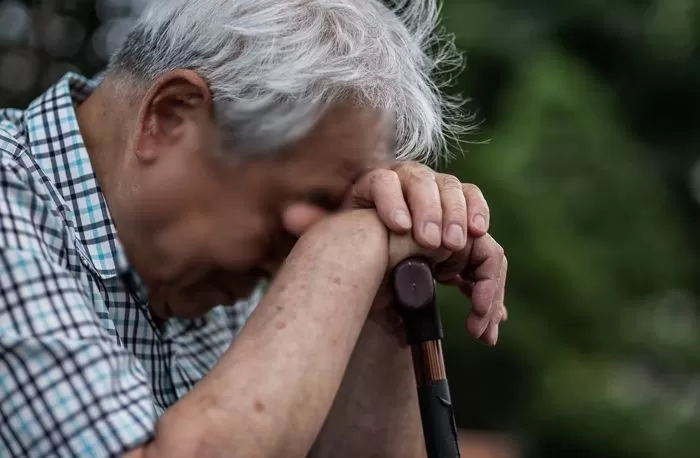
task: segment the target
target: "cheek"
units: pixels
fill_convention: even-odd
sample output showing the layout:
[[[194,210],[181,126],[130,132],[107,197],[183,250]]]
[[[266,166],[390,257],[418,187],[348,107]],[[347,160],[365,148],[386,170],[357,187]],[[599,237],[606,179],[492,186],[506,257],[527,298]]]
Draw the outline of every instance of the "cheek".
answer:
[[[211,201],[217,197],[217,178],[212,170],[196,160],[187,161],[178,154],[174,152],[172,156],[165,157],[139,173],[139,181],[133,188],[136,209],[143,220],[152,220],[156,219],[166,222],[170,222],[199,213],[206,213]]]
[[[265,256],[274,233],[279,224],[274,222],[273,218],[267,217],[259,213],[242,211],[233,213],[234,218],[227,218],[225,222],[219,225],[215,233],[211,235],[210,239],[212,243],[210,248],[215,259],[215,264],[225,271],[232,272],[246,272],[258,266],[261,261]]]
[[[161,277],[162,281],[177,283],[189,283],[204,275],[210,263],[210,251],[208,244],[210,233],[209,226],[203,218],[190,217],[181,219],[176,223],[168,226],[159,232],[157,237],[152,240],[152,248],[156,254],[155,258],[158,259],[158,264],[165,274]]]

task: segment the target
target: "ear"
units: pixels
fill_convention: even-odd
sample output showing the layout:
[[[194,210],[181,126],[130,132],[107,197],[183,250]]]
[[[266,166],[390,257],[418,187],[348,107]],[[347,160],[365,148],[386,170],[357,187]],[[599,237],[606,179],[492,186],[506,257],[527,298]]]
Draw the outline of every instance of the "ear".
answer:
[[[153,162],[164,152],[172,149],[175,145],[191,139],[186,138],[190,135],[196,134],[195,130],[198,126],[211,120],[213,115],[211,95],[207,84],[196,72],[189,70],[174,70],[162,76],[153,84],[144,97],[138,120],[135,154],[142,162]]]

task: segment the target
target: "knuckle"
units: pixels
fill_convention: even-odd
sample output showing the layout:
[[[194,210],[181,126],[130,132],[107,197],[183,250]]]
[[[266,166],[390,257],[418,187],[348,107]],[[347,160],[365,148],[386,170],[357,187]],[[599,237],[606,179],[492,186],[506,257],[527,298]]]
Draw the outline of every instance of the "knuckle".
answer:
[[[379,169],[373,169],[369,171],[365,174],[365,178],[369,183],[373,185],[382,180],[382,178],[385,174],[385,169],[381,169],[377,168]]]
[[[479,187],[473,184],[469,183],[463,183],[462,186],[464,196],[466,200],[476,208],[480,207],[480,211],[486,212],[487,216],[490,212],[490,209],[488,203],[485,198],[483,193]]]
[[[387,182],[395,183],[399,183],[400,182],[400,178],[397,172],[396,172],[392,170],[386,170],[385,168],[385,172],[383,175],[383,179]]]
[[[374,184],[377,187],[391,187],[400,183],[398,176],[395,172],[391,171],[386,171],[377,175]]]
[[[463,196],[462,189],[462,184],[458,178],[452,175],[445,174],[441,174],[439,177],[439,181],[442,189],[452,191],[459,191]]]
[[[401,172],[412,166],[413,162],[411,161],[398,161],[393,163],[390,167],[393,170],[400,173]]]
[[[476,185],[472,183],[464,183],[462,184],[460,183],[462,187],[463,193],[468,196],[475,196],[479,197],[483,199],[483,193],[480,188]]]
[[[411,161],[402,161],[394,164],[391,168],[391,170],[398,174],[401,177],[406,177],[410,176],[415,169],[419,167],[419,164]]]
[[[501,258],[505,258],[505,251],[503,247],[500,244],[496,243],[495,244],[494,249],[494,253],[496,257]]]
[[[446,205],[443,201],[445,224],[457,224],[461,226],[466,226],[466,222],[467,216],[466,206],[452,203]]]
[[[443,186],[441,189],[441,193],[442,205],[449,218],[455,219],[458,221],[453,221],[464,225],[467,214],[467,205],[466,200],[461,193],[457,193],[447,192],[451,188]]]
[[[408,178],[409,182],[422,184],[426,183],[435,182],[436,180],[435,174],[430,170],[417,167],[410,170],[408,174]]]
[[[362,173],[352,184],[353,189],[361,188],[365,188],[372,183],[372,175],[375,170],[370,170]]]
[[[456,224],[462,226],[466,226],[466,208],[464,207],[455,205],[448,207],[444,210],[445,214],[446,224]]]
[[[488,252],[492,255],[490,256],[496,258],[501,259],[505,258],[505,250],[494,238],[487,234],[487,244],[485,247]]]
[[[376,169],[369,173],[368,179],[370,187],[372,188],[373,192],[380,192],[385,193],[389,190],[393,190],[394,186],[400,183],[398,176],[393,170],[383,169]]]
[[[432,169],[425,165],[418,162],[412,161],[406,161],[395,164],[391,169],[401,176],[411,177],[416,175],[421,176],[425,176],[430,175],[434,179],[436,174]]]

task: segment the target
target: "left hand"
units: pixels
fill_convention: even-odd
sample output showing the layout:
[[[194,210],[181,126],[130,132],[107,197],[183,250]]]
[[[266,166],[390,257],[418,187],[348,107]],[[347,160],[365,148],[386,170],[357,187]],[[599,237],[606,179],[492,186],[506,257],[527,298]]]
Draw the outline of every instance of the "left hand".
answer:
[[[456,286],[472,301],[472,308],[466,323],[466,327],[470,335],[488,345],[496,345],[499,323],[507,319],[507,313],[503,302],[507,267],[507,261],[501,246],[487,234],[490,220],[489,208],[480,189],[472,184],[463,184],[455,176],[438,173],[426,166],[413,162],[401,162],[386,168],[377,168],[367,172],[354,184],[346,200],[345,208],[375,208],[379,216],[387,227],[396,234],[406,234],[412,230],[413,239],[425,249],[436,249],[442,246],[453,253],[450,259],[436,268],[436,279],[442,283]]]

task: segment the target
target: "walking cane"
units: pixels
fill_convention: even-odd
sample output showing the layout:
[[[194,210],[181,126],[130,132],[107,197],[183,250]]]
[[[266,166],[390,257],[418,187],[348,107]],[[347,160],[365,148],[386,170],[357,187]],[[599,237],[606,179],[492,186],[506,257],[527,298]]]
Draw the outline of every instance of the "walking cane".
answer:
[[[392,273],[392,284],[394,296],[394,304],[402,318],[408,342],[411,346],[418,396],[421,419],[428,458],[459,458],[460,456],[455,420],[442,352],[441,341],[443,337],[443,330],[435,298],[435,284],[430,267],[426,261],[418,258],[412,258],[403,261],[395,267]]]

